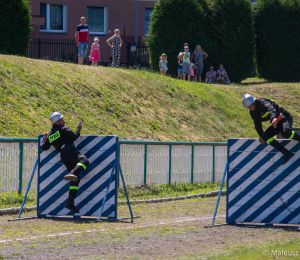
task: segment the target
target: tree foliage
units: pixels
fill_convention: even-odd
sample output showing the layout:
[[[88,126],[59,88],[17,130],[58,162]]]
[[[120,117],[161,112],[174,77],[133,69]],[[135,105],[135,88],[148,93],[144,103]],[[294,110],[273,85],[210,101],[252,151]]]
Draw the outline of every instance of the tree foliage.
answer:
[[[29,2],[28,0],[11,0],[7,1],[3,0],[0,0],[0,19],[2,26],[1,25],[0,43],[0,53],[6,54],[26,55],[28,50],[29,39],[31,31],[31,20]]]
[[[149,35],[147,38],[147,43],[150,53],[150,62],[153,70],[158,70],[158,63],[160,55],[165,52],[168,57],[168,74],[177,75],[177,55],[183,48],[183,43],[188,42],[191,50],[193,51],[198,43],[202,48],[209,56],[204,62],[204,67],[203,76],[208,69],[212,64],[216,69],[220,63],[223,63],[225,68],[228,73],[231,80],[238,82],[245,78],[251,76],[254,62],[254,46],[255,40],[252,9],[250,0],[213,0],[209,3],[205,0],[159,0],[156,4],[151,19]]]
[[[257,69],[259,76],[267,79],[271,81],[300,81],[300,0],[260,0],[254,7],[255,26],[256,36],[256,57]]]
[[[159,59],[162,53],[166,53],[168,62],[168,73],[172,75],[176,75],[178,66],[177,59],[178,54],[183,50],[183,44],[187,41],[192,52],[196,45],[200,43],[201,45],[206,46],[208,38],[205,31],[206,19],[206,14],[197,0],[160,0],[155,4],[155,8],[151,16],[150,30],[146,39],[150,54],[150,58],[151,68],[156,71],[160,68],[158,67]]]
[[[212,58],[211,59],[214,64],[223,63],[231,81],[238,82],[251,76],[252,74],[254,64],[255,44],[255,36],[253,20],[253,15],[251,1],[247,0],[213,0],[211,7],[211,26],[212,32],[211,36],[212,40],[216,44],[216,48],[211,53]]]

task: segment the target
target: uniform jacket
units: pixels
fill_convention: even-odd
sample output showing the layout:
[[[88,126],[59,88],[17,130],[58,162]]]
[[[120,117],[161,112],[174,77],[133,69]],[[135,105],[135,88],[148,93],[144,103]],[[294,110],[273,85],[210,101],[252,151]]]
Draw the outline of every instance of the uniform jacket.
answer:
[[[260,137],[264,134],[263,133],[262,122],[270,120],[271,123],[274,118],[278,118],[279,114],[281,113],[286,116],[291,116],[285,109],[281,107],[273,101],[269,99],[264,98],[260,98],[255,100],[255,106],[256,106],[254,111],[250,111],[250,114],[254,122],[255,126],[255,128]]]
[[[80,130],[77,129],[74,133],[69,127],[61,125],[53,125],[53,126],[49,133],[48,132],[48,137],[44,137],[42,142],[41,149],[44,150],[48,150],[52,144],[59,153],[61,151],[61,147],[65,144],[69,144],[75,147],[74,143],[72,142],[75,141],[80,135]]]

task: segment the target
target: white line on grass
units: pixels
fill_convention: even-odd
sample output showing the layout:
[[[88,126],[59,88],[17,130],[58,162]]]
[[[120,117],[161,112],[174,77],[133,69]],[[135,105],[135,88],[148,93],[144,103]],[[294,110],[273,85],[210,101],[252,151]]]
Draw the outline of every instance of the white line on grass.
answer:
[[[42,239],[46,237],[50,238],[51,237],[60,236],[64,236],[73,234],[92,233],[107,230],[102,228],[102,229],[97,230],[77,231],[66,233],[50,234],[42,235],[44,236],[25,238],[21,239],[7,240],[0,240],[0,244],[3,243],[5,243],[17,241],[31,240],[38,239]],[[201,217],[203,218],[198,217],[196,218],[191,218],[181,219],[173,221],[168,221],[157,223],[150,224],[137,226],[127,227],[115,228],[115,230],[133,229],[138,228],[145,228],[151,226],[163,225],[170,224],[178,223],[195,221],[200,220],[212,219],[214,217]],[[218,216],[215,217],[219,218],[222,217],[226,217],[226,215],[222,215]]]

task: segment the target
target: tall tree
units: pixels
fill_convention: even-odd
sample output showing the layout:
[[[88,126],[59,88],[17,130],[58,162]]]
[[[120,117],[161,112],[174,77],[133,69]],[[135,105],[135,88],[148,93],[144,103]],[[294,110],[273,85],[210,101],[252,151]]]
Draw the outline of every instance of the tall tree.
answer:
[[[251,1],[247,0],[213,0],[211,7],[212,19],[211,25],[210,27],[212,32],[210,36],[217,46],[213,53],[213,58],[214,64],[223,63],[224,66],[231,80],[235,82],[239,82],[246,78],[250,77],[252,74],[254,64],[255,44],[255,34]]]
[[[256,40],[256,56],[257,70],[260,77],[273,81],[300,81],[300,0],[259,0],[254,9],[255,22]]]
[[[29,2],[28,0],[10,0],[8,1],[4,0],[0,0],[0,21],[1,27],[0,42],[0,53],[5,54],[26,55],[28,51],[28,47],[30,34],[32,30],[31,25],[31,20]]]
[[[158,71],[159,58],[162,53],[166,53],[168,62],[168,73],[172,75],[177,75],[177,57],[179,52],[183,50],[183,44],[188,41],[189,45],[189,48],[193,51],[197,44],[201,44],[203,50],[209,44],[209,40],[206,34],[205,29],[207,23],[206,18],[206,14],[202,6],[198,2],[197,0],[160,0],[155,4],[155,8],[151,16],[150,30],[146,40],[150,53],[150,58],[151,68],[156,71]]]

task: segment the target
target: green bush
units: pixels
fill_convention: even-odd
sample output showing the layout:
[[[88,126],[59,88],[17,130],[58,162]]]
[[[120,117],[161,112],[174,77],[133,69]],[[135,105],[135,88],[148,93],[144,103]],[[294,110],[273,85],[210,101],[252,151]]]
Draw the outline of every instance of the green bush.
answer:
[[[211,32],[210,36],[217,46],[215,50],[211,51],[210,60],[216,67],[219,63],[223,63],[224,67],[228,74],[231,81],[238,82],[246,78],[251,77],[254,65],[255,43],[255,36],[253,20],[253,15],[251,1],[247,0],[213,0],[211,7],[211,23],[210,28]]]
[[[151,16],[150,30],[147,39],[146,39],[150,54],[150,60],[151,68],[155,71],[159,71],[159,58],[162,53],[166,53],[168,62],[168,74],[177,75],[177,70],[178,66],[177,59],[178,54],[183,50],[183,43],[188,42],[191,50],[194,51],[195,45],[200,44],[204,50],[207,45],[209,45],[207,36],[205,30],[207,22],[204,10],[197,0],[160,0],[155,4],[155,8]]]
[[[149,35],[147,38],[147,43],[150,53],[150,61],[152,69],[158,71],[158,64],[160,55],[165,52],[168,57],[168,73],[172,75],[177,75],[177,55],[183,48],[183,43],[188,42],[191,50],[194,51],[196,45],[200,44],[202,48],[209,56],[204,62],[203,77],[211,64],[216,68],[222,62],[232,81],[238,82],[252,75],[254,60],[254,47],[255,39],[252,8],[250,0],[213,0],[210,4],[205,0],[161,0],[156,3],[151,19]]]
[[[260,0],[254,7],[255,26],[256,36],[256,56],[257,69],[259,76],[272,81],[300,81],[300,0]]]
[[[12,0],[6,1],[2,0],[0,3],[0,21],[2,25],[1,27],[0,42],[0,53],[6,54],[22,55],[26,55],[28,51],[29,38],[31,31],[31,20],[29,2],[28,0]]]

